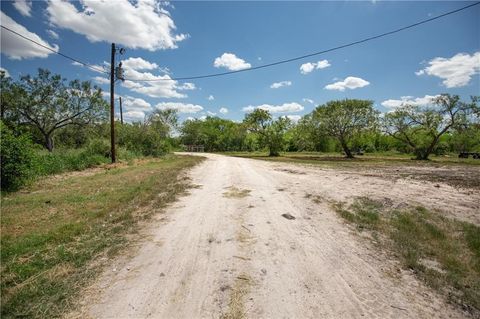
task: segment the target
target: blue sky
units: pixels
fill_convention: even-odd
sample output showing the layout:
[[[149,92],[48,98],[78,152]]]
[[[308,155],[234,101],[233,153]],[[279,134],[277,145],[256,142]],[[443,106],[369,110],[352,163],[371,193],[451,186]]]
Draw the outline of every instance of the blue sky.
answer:
[[[1,2],[2,24],[61,52],[102,68],[110,60],[110,42],[128,49],[124,55],[116,58],[124,60],[125,72],[129,78],[164,79],[215,73],[252,67],[330,48],[414,23],[473,3],[457,1],[447,2],[334,1],[330,2],[187,2],[159,3],[153,0],[134,2],[123,1],[85,1],[71,3],[34,1]],[[141,82],[127,81],[116,84],[116,93],[124,98],[125,115],[130,121],[139,120],[155,108],[177,108],[181,114],[181,119],[202,117],[209,114],[240,121],[248,111],[256,107],[267,108],[277,116],[285,115],[294,118],[310,112],[319,104],[335,99],[351,98],[372,99],[379,111],[387,111],[405,102],[424,104],[433,96],[442,93],[460,94],[464,99],[480,92],[480,5],[394,35],[322,55],[273,67],[214,78],[182,81]],[[34,74],[40,66],[70,79],[92,80],[108,92],[109,86],[105,76],[45,50],[17,37],[2,29],[1,66],[15,79],[24,74]]]

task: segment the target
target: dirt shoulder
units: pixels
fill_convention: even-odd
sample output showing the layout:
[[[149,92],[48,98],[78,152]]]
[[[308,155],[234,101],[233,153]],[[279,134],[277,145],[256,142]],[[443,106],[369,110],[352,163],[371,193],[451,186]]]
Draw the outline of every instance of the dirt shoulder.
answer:
[[[459,217],[479,222],[474,213],[479,202],[479,195],[466,193],[443,184],[439,187],[446,194],[437,194],[439,188],[428,182],[394,180],[329,169],[322,169],[282,163],[275,163],[207,154],[208,159],[192,170],[191,177],[197,187],[170,207],[144,230],[144,239],[130,255],[113,260],[111,266],[87,292],[80,312],[75,314],[79,317],[109,318],[121,316],[125,318],[259,318],[339,318],[367,317],[372,318],[461,318],[467,315],[449,305],[432,290],[423,286],[410,271],[403,270],[397,261],[391,260],[353,233],[336,214],[329,204],[332,200],[349,202],[355,196],[367,196],[388,199],[394,205],[420,202],[427,206],[448,211],[451,207]]]

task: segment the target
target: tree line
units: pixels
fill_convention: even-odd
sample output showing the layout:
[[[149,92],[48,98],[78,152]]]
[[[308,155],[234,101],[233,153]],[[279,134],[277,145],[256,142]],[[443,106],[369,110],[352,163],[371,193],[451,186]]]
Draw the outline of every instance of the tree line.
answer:
[[[480,115],[477,96],[463,101],[458,95],[442,94],[433,99],[429,105],[403,105],[383,114],[376,110],[371,100],[349,99],[330,101],[317,107],[295,123],[283,116],[275,117],[266,110],[258,109],[246,114],[241,122],[216,117],[188,120],[180,124],[176,110],[157,110],[148,115],[143,121],[121,124],[117,122],[116,138],[120,157],[129,158],[141,156],[160,156],[183,145],[203,145],[207,152],[244,151],[268,151],[269,156],[277,156],[283,151],[298,152],[307,151],[330,152],[342,152],[346,157],[353,158],[357,152],[379,152],[394,151],[411,154],[418,160],[428,159],[431,154],[480,150]],[[105,100],[101,89],[87,81],[69,81],[44,69],[39,69],[35,76],[25,75],[15,81],[0,70],[1,98],[2,160],[2,188],[7,173],[19,177],[18,166],[26,168],[41,160],[31,154],[43,154],[40,149],[44,148],[47,153],[43,158],[50,158],[49,163],[55,163],[54,156],[66,150],[76,150],[81,159],[71,160],[77,164],[63,166],[81,167],[107,160],[110,150],[109,145],[108,104]],[[56,172],[61,169],[43,169],[43,172]]]

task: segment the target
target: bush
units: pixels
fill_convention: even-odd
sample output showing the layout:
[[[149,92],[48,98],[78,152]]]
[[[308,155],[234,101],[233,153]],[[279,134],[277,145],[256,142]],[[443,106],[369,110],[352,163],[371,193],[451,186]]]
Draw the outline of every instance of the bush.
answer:
[[[15,136],[11,130],[6,127],[7,126],[0,122],[1,136],[1,160],[1,186],[3,191],[13,191],[18,189],[34,177],[35,173],[35,169],[34,165],[35,161],[35,154],[34,147],[28,135]]]
[[[90,140],[86,147],[85,151],[87,154],[94,155],[98,155],[106,157],[110,157],[110,149],[111,147],[109,141],[99,138],[94,139]]]

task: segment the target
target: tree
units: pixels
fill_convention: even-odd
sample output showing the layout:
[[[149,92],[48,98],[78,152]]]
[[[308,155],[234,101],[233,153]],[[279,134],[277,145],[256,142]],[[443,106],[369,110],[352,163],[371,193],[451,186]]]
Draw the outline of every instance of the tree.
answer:
[[[274,121],[268,111],[261,109],[255,109],[254,111],[246,115],[244,122],[249,131],[258,134],[260,145],[269,148],[269,156],[279,156],[279,152],[284,149],[285,141],[285,134],[290,125],[290,120],[286,117],[281,117]]]
[[[354,158],[350,145],[353,139],[373,126],[376,121],[377,113],[373,108],[373,102],[368,100],[347,99],[343,100],[331,101],[318,107],[313,112],[312,119],[315,123],[318,130],[337,139],[345,153],[347,158]]]
[[[150,114],[147,119],[146,123],[156,130],[164,137],[170,137],[171,133],[175,131],[178,125],[178,114],[177,110],[171,109],[164,110],[156,110]]]
[[[100,121],[106,118],[107,102],[103,99],[101,89],[95,86],[92,88],[91,83],[87,81],[81,82],[78,80],[74,80],[68,83],[59,75],[53,75],[47,70],[43,69],[39,69],[37,76],[33,77],[29,75],[21,77],[20,82],[13,84],[14,87],[15,97],[12,102],[12,110],[18,118],[18,124],[30,125],[39,131],[44,140],[44,146],[51,152],[54,146],[53,139],[55,131],[68,125],[77,125],[81,126]]]
[[[443,94],[431,100],[430,104],[425,106],[413,105],[403,105],[389,113],[385,114],[383,127],[386,133],[408,146],[413,152],[418,160],[427,160],[439,141],[441,136],[453,129],[463,127],[469,124],[479,109],[477,102],[479,97],[472,97],[470,103],[462,102],[458,95]]]

